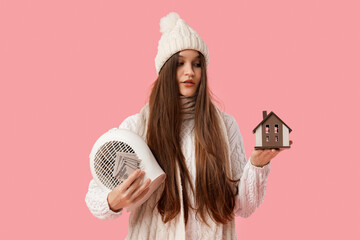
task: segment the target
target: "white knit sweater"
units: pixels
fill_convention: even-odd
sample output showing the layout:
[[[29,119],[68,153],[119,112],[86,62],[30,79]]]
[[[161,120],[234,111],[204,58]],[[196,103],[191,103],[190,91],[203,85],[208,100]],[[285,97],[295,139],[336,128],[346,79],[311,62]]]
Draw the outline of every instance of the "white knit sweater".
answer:
[[[161,221],[160,214],[157,212],[156,203],[161,194],[162,187],[160,187],[144,204],[131,213],[129,221],[129,230],[127,239],[233,239],[237,239],[235,229],[235,220],[225,225],[218,225],[209,218],[208,219],[209,226],[195,219],[195,213],[189,209],[189,220],[185,227],[183,216],[183,211],[173,220],[166,224]],[[227,131],[227,135],[229,139],[230,161],[230,165],[233,179],[240,179],[238,195],[234,212],[238,216],[245,217],[249,217],[263,201],[265,192],[267,178],[270,171],[270,164],[263,167],[256,167],[252,165],[250,161],[246,161],[243,140],[237,124],[235,120],[231,115],[224,113],[223,118]],[[85,200],[89,209],[94,216],[104,220],[113,219],[121,215],[121,212],[117,213],[110,210],[107,201],[107,196],[109,192],[103,190],[91,179]],[[182,145],[182,150],[194,184],[195,179],[195,173],[194,134],[192,130],[194,122],[192,118],[183,122],[181,133]],[[119,128],[124,128],[136,132],[136,126],[140,120],[139,113],[129,117],[123,121]],[[190,200],[193,206],[194,197],[190,195]]]

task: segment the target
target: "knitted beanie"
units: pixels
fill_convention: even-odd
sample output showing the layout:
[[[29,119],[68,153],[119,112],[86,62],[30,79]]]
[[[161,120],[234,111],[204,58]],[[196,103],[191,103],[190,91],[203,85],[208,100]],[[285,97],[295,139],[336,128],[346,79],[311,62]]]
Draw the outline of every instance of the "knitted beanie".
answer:
[[[206,67],[208,67],[209,61],[208,49],[206,43],[202,39],[197,32],[195,32],[176,12],[172,12],[160,19],[160,31],[162,34],[158,44],[158,50],[157,54],[155,58],[155,65],[157,73],[158,74],[165,63],[172,55],[182,50],[189,49],[197,50],[203,54],[205,58],[206,62]]]

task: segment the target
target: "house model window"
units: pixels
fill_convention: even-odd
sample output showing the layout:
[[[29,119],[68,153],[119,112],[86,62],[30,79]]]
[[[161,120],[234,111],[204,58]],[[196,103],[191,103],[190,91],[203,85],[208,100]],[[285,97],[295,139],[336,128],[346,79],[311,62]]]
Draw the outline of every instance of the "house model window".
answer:
[[[273,148],[277,149],[282,148],[290,148],[289,139],[289,133],[292,131],[291,128],[286,125],[275,113],[271,112],[268,115],[266,111],[263,111],[263,120],[257,125],[253,131],[256,135],[256,142],[255,149],[268,149]]]
[[[268,135],[269,131],[269,127],[270,129],[269,125],[266,125],[265,130],[266,128],[266,132]]]

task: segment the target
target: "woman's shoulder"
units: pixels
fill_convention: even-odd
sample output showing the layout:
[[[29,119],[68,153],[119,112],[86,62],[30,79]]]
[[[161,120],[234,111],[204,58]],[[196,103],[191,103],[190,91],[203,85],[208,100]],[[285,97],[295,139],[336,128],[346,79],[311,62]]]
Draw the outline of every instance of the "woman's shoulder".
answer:
[[[231,115],[225,112],[221,111],[221,114],[226,127],[227,127],[228,130],[234,127],[238,127],[237,123],[234,117]]]
[[[229,113],[223,112],[222,113],[224,120],[230,122],[235,121],[235,118],[231,115]]]
[[[222,112],[221,113],[224,123],[226,127],[227,133],[230,140],[232,140],[238,136],[240,136],[242,139],[239,127],[237,122],[235,118],[231,115],[225,112],[220,111]]]
[[[137,113],[136,114],[129,116],[123,120],[124,121],[120,124],[119,128],[123,129],[127,129],[132,131],[135,132],[136,125],[139,119],[140,115],[141,114]]]

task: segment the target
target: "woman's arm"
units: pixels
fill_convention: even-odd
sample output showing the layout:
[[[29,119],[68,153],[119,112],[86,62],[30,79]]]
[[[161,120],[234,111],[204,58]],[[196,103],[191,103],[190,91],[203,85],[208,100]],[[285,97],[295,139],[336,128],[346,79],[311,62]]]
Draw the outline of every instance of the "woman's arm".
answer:
[[[267,178],[270,171],[270,164],[260,167],[255,166],[251,163],[251,159],[246,161],[243,139],[236,121],[231,115],[225,115],[225,123],[227,124],[230,152],[230,162],[232,170],[233,179],[240,179],[238,187],[238,194],[236,200],[236,205],[234,211],[235,215],[243,217],[249,217],[263,201],[264,199]]]
[[[99,186],[98,186],[94,180],[91,180],[89,186],[88,191],[85,198],[86,205],[87,205],[91,213],[96,217],[100,219],[105,220],[113,219],[121,215],[122,211],[115,212],[110,209],[107,199],[107,197],[110,191],[106,191],[104,190]]]
[[[246,165],[242,173],[238,187],[238,195],[236,201],[235,215],[240,216],[245,218],[250,216],[260,205],[263,202],[265,193],[266,185],[267,178],[270,171],[270,164],[263,167],[257,167],[251,164],[251,161],[249,160]]]
[[[122,209],[117,209],[116,211],[112,211],[108,200],[109,195],[112,191],[103,189],[99,186],[98,186],[94,180],[90,180],[88,191],[85,198],[86,205],[87,205],[91,213],[96,217],[104,220],[113,219],[117,217],[122,214]],[[137,113],[136,115],[131,116],[124,120],[119,127],[120,128],[126,129],[134,131],[136,121],[137,117]],[[118,196],[116,196],[120,194],[112,194],[110,201],[114,206],[119,206]],[[117,191],[120,192],[122,191]]]

